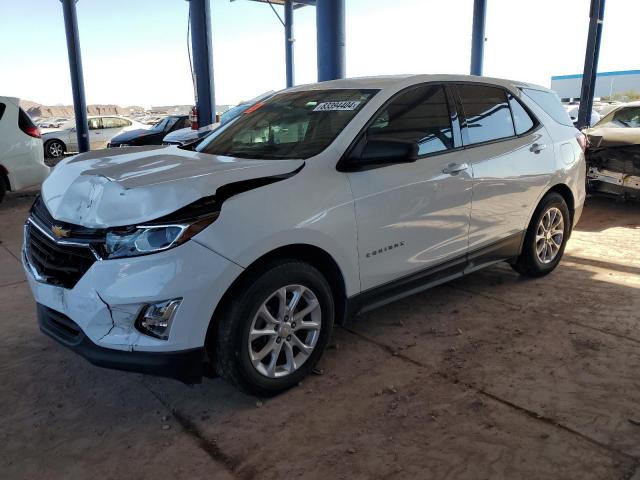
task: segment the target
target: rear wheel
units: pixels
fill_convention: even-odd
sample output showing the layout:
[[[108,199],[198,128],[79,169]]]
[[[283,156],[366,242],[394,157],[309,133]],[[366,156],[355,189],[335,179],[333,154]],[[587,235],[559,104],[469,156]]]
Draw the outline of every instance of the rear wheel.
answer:
[[[293,260],[283,260],[264,269],[234,290],[236,297],[231,299],[222,314],[214,344],[208,346],[210,353],[216,360],[216,365],[221,376],[245,392],[263,396],[271,396],[297,385],[311,370],[322,354],[330,337],[334,319],[334,304],[330,287],[321,273],[311,265]]]
[[[0,176],[0,203],[2,202],[6,192],[6,188],[5,179],[1,173]]]
[[[571,232],[571,215],[564,199],[559,193],[551,192],[543,198],[533,216],[525,237],[522,252],[512,267],[519,273],[526,276],[537,277],[545,275],[554,270],[560,261],[565,249],[567,241]]]
[[[63,156],[66,150],[66,145],[61,141],[56,139],[54,140],[50,140],[45,143],[44,148],[45,156],[48,158],[58,158]]]

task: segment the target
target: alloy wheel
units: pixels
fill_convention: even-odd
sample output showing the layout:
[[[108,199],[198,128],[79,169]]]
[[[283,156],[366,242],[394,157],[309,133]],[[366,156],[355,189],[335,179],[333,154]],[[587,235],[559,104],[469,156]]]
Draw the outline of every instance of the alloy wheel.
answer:
[[[58,142],[53,142],[49,144],[48,150],[51,157],[56,158],[62,156],[64,152],[64,148],[62,144]]]
[[[562,246],[564,235],[564,218],[562,213],[557,207],[551,207],[543,215],[537,227],[535,245],[537,257],[540,262],[544,264],[551,263],[557,256]]]
[[[248,341],[250,359],[253,366],[260,374],[270,378],[279,378],[289,375],[297,370],[307,361],[319,341],[322,322],[322,315],[319,301],[313,291],[302,285],[287,285],[272,293],[260,307],[252,320]]]

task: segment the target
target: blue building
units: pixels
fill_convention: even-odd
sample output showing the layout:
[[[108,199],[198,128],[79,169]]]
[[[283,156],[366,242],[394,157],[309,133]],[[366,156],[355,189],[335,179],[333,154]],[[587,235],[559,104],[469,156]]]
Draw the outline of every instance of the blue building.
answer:
[[[600,72],[597,75],[594,97],[610,97],[616,94],[623,94],[630,91],[634,91],[640,93],[640,70],[628,70],[624,71]],[[551,81],[551,87],[563,100],[576,99],[580,97],[582,78],[582,74],[552,76]]]

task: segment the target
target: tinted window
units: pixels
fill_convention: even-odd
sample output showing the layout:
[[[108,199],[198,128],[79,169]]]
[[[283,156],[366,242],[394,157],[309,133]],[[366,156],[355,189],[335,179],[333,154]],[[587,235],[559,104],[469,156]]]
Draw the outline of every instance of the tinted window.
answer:
[[[101,129],[101,123],[99,118],[92,118],[88,119],[88,126],[89,130],[96,130]]]
[[[276,95],[263,102],[258,102],[247,109],[234,121],[229,123],[201,145],[197,150],[205,153],[250,158],[270,159],[289,158],[307,158],[318,154],[331,144],[335,138],[377,91],[373,90],[345,89],[328,89],[291,92],[287,92]]]
[[[553,92],[536,90],[525,88],[521,90],[539,106],[552,118],[557,122],[563,125],[573,126],[573,123],[560,101],[559,97]]]
[[[18,125],[20,129],[20,130],[24,131],[28,128],[36,128],[36,126],[33,122],[28,114],[20,107],[19,106],[18,117]]]
[[[457,85],[466,120],[463,126],[467,133],[470,145],[514,136],[515,131],[505,91],[501,88],[481,85]]]
[[[7,106],[3,103],[0,103],[0,120],[1,120],[4,114],[6,107]]]
[[[507,95],[512,114],[515,127],[516,134],[520,135],[532,129],[535,124],[534,120],[531,117],[525,109],[515,97],[509,92]]]
[[[367,136],[385,139],[399,139],[417,142],[419,146],[419,155],[423,155],[443,151],[454,147],[450,116],[444,88],[440,85],[424,85],[398,94],[373,121],[367,131]]]

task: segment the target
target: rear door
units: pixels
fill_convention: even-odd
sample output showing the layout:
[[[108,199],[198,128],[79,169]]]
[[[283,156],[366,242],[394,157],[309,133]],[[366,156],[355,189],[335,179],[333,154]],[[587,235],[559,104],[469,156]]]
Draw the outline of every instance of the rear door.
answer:
[[[359,142],[368,138],[416,141],[419,145],[419,159],[412,163],[402,163],[348,173],[355,203],[358,237],[359,260],[362,290],[366,290],[403,278],[410,281],[414,274],[421,274],[452,259],[458,259],[460,272],[466,260],[471,201],[471,171],[465,168],[465,153],[462,149],[457,118],[451,108],[443,85],[430,83],[412,87],[397,94],[375,115]],[[458,166],[459,170],[446,173],[451,165]]]
[[[482,251],[486,247],[493,252],[494,258],[515,255],[519,251],[522,235],[527,227],[532,206],[538,199],[541,191],[547,183],[555,165],[552,139],[544,128],[516,97],[512,92],[497,86],[473,83],[455,85],[460,110],[463,114],[462,125],[462,135],[473,176],[473,197],[469,235],[469,252]],[[472,253],[469,258],[473,262],[475,257]]]

